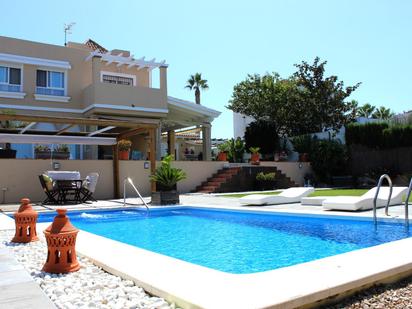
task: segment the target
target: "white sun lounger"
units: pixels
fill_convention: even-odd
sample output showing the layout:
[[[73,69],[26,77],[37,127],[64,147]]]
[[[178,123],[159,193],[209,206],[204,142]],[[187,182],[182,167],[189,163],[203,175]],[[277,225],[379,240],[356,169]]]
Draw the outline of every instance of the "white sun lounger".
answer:
[[[304,197],[315,191],[313,187],[298,187],[294,188],[290,188],[283,191],[278,195],[272,195],[254,194],[245,196],[239,199],[240,204],[245,205],[269,205],[274,204],[295,203],[299,203],[303,197]]]
[[[361,196],[345,196],[327,197],[322,203],[323,209],[330,210],[347,210],[352,211],[373,209],[373,202],[376,192],[376,186],[370,190]],[[393,187],[391,199],[389,205],[398,205],[402,203],[402,198],[406,195],[408,187]],[[387,201],[389,194],[389,187],[381,187],[379,193],[377,201],[377,207],[386,207]]]

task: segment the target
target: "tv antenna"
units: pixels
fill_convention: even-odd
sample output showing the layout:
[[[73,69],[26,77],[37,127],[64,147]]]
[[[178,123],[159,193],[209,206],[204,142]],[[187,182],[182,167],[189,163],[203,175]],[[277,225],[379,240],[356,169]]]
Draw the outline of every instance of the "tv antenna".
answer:
[[[72,27],[77,23],[74,22],[72,22],[68,24],[64,24],[64,35],[65,33],[64,43],[65,47],[67,44],[67,36],[68,34],[72,34],[71,29],[72,31]]]

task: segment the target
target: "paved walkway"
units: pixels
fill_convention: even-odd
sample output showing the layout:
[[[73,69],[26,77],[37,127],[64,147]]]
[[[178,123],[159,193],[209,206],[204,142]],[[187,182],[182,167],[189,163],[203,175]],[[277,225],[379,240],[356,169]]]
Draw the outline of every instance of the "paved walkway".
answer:
[[[43,308],[41,309],[55,308],[54,304],[51,301],[44,293],[36,282],[32,278],[22,265],[15,260],[12,253],[6,248],[0,248],[0,308],[20,308],[24,309],[31,308]]]

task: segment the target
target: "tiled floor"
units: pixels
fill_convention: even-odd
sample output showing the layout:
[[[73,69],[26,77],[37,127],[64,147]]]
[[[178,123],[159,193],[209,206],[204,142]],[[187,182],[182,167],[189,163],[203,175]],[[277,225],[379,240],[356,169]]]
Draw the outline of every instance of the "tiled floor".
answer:
[[[37,283],[32,278],[28,272],[24,269],[22,265],[15,260],[11,252],[6,248],[0,248],[0,308],[20,308],[24,309],[31,308],[43,308],[41,309],[55,308],[54,304],[51,301],[43,292]]]

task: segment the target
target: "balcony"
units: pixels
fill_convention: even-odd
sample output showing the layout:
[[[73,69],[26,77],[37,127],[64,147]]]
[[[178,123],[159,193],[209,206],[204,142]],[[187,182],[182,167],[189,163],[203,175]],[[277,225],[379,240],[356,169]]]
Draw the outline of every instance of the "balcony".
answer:
[[[83,92],[84,109],[86,114],[99,114],[122,115],[137,115],[164,116],[167,112],[167,97],[166,92],[161,89],[133,86],[113,84],[97,82],[86,87]]]

